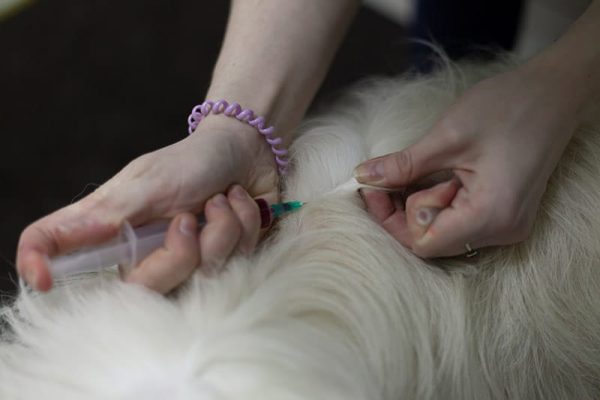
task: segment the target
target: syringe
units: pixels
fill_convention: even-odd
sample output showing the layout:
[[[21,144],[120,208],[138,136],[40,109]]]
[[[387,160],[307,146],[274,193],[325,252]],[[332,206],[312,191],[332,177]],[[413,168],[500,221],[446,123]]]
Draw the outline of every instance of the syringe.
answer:
[[[98,271],[116,265],[120,265],[126,268],[131,268],[155,250],[162,246],[171,220],[165,219],[139,227],[133,228],[129,223],[125,222],[118,237],[102,245],[87,248],[68,254],[51,258],[49,264],[49,270],[53,279],[60,279],[71,275]],[[260,211],[261,223],[261,229],[270,226],[274,219],[283,215],[300,209],[304,203],[297,201],[284,202],[269,206],[265,199],[255,199]],[[206,224],[205,216],[201,213],[198,217],[198,230]]]

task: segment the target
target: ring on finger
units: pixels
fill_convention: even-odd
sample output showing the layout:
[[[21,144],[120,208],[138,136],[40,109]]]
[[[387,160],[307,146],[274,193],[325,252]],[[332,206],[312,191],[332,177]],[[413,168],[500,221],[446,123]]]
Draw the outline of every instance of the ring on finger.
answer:
[[[470,244],[469,243],[465,243],[465,247],[467,251],[465,254],[465,255],[467,258],[471,258],[477,255],[478,253],[478,251],[472,248]]]

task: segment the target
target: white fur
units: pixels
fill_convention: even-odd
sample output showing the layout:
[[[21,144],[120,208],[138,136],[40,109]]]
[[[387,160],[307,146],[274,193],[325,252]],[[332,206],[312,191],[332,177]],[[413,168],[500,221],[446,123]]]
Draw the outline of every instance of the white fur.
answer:
[[[479,66],[450,66],[433,77],[377,80],[358,87],[332,111],[308,122],[293,148],[294,171],[287,183],[285,197],[309,202],[301,211],[280,222],[278,229],[251,259],[233,258],[220,276],[210,278],[198,272],[179,293],[166,298],[136,286],[122,284],[110,273],[74,281],[43,296],[22,291],[14,306],[2,309],[7,328],[0,346],[0,399],[200,399],[204,400],[371,399],[600,399],[600,212],[600,124],[581,126],[551,180],[530,239],[519,245],[485,250],[472,265],[462,258],[434,262],[421,260],[402,247],[367,215],[351,181],[353,167],[365,159],[403,148],[425,133],[449,104],[471,84],[506,67],[501,65]]]

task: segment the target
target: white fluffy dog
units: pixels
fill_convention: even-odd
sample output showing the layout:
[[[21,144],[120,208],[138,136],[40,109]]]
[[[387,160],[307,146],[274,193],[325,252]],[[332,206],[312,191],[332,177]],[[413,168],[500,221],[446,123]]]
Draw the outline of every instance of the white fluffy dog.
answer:
[[[137,286],[122,284],[114,274],[108,273],[73,281],[44,295],[34,295],[22,290],[16,303],[3,309],[5,330],[0,348],[0,399],[101,399],[302,400],[495,399],[600,399],[600,125],[587,124],[579,128],[549,184],[531,237],[520,245],[484,250],[475,262],[460,258],[427,262],[412,255],[370,218],[355,190],[334,190],[349,180],[354,166],[366,159],[405,147],[427,131],[443,111],[470,85],[505,68],[501,65],[475,66],[450,66],[432,77],[372,81],[354,90],[332,112],[308,122],[293,148],[295,168],[287,183],[286,197],[309,202],[301,211],[280,222],[278,230],[251,259],[233,258],[219,276],[208,277],[199,272],[175,295],[166,298]]]

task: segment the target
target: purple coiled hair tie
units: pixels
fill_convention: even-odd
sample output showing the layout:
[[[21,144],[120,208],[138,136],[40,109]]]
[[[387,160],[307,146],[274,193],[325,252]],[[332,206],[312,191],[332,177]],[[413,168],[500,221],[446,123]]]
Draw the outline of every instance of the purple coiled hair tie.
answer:
[[[256,116],[252,110],[248,109],[243,109],[239,104],[235,103],[230,104],[224,100],[219,100],[215,102],[207,100],[201,104],[194,107],[188,118],[188,122],[189,126],[188,130],[189,134],[193,133],[201,121],[212,112],[212,114],[223,114],[227,116],[232,117],[255,128],[266,140],[275,156],[275,160],[278,166],[279,174],[286,175],[289,160],[286,156],[289,150],[279,147],[283,141],[280,137],[274,136],[275,129],[273,126],[265,127],[265,119],[261,116]]]

